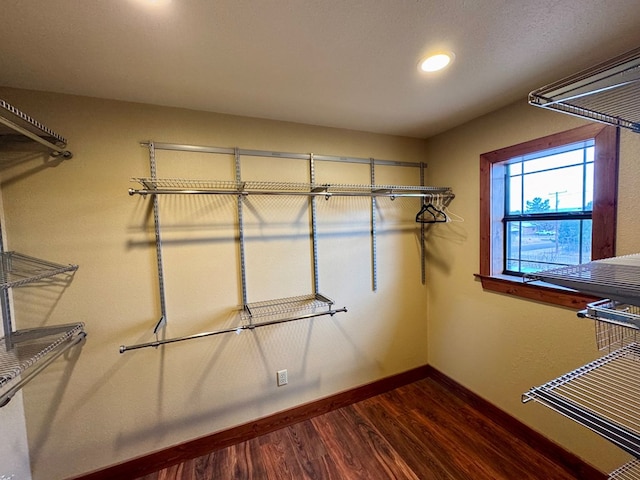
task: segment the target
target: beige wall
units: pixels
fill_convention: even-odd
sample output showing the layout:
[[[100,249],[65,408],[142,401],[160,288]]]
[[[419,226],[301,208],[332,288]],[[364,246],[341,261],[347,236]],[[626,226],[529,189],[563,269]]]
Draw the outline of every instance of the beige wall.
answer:
[[[617,449],[587,430],[535,403],[522,404],[520,399],[523,392],[582,365],[601,355],[596,349],[592,321],[577,318],[574,311],[485,291],[473,275],[479,268],[479,154],[578,126],[584,122],[574,117],[546,111],[520,102],[428,140],[429,177],[431,182],[451,184],[457,197],[450,208],[465,219],[464,223],[450,223],[434,230],[429,237],[429,337],[429,363],[488,400],[607,472],[627,458]],[[618,255],[640,252],[640,241],[637,236],[640,220],[636,213],[638,203],[640,172],[640,136],[624,131],[622,137],[619,195]]]
[[[420,205],[417,199],[380,200],[378,249],[379,291],[372,292],[368,198],[318,200],[320,291],[350,309],[348,313],[222,336],[119,354],[118,346],[154,340],[151,332],[159,313],[150,198],[127,195],[131,177],[148,175],[148,152],[138,144],[144,140],[411,161],[424,161],[425,141],[118,102],[0,88],[0,96],[67,137],[75,157],[59,164],[46,162],[42,155],[16,153],[2,164],[2,188],[10,248],[47,260],[80,265],[69,287],[22,288],[15,292],[18,328],[85,321],[88,337],[85,346],[67,359],[57,361],[23,389],[33,478],[56,479],[93,470],[173,445],[427,363],[426,288],[421,285],[417,227],[413,219]],[[166,225],[165,251],[169,321],[166,338],[224,328],[235,321],[234,311],[240,303],[237,247],[233,240],[235,211],[232,197],[162,197],[161,221]],[[304,199],[252,198],[246,210],[249,301],[311,292],[309,216]],[[183,177],[233,178],[230,158],[203,161],[200,156],[184,155],[170,168],[171,155],[162,153],[158,168],[177,169]],[[244,179],[305,180],[305,162],[256,159],[243,164]],[[369,183],[368,166],[318,163],[317,182]],[[378,168],[377,183],[419,183],[418,168]],[[276,388],[276,370],[287,368],[290,385]]]
[[[75,158],[50,168],[41,155],[18,155],[2,167],[2,186],[10,248],[54,261],[81,265],[68,288],[25,289],[16,293],[19,327],[85,321],[89,337],[80,354],[56,362],[25,388],[24,397],[31,460],[34,479],[62,478],[122,461],[429,362],[446,374],[604,470],[611,470],[626,458],[604,440],[537,404],[520,404],[522,392],[596,358],[592,325],[568,310],[483,291],[473,275],[478,270],[478,158],[481,153],[579,125],[583,121],[518,103],[426,141],[118,102],[0,88],[0,96],[67,136]],[[350,313],[168,346],[118,354],[119,345],[152,340],[151,329],[159,314],[149,199],[127,195],[130,177],[148,175],[148,158],[140,140],[160,141],[428,162],[428,184],[452,186],[457,197],[450,207],[466,221],[433,226],[428,234],[428,287],[421,286],[414,200],[380,201],[378,249],[379,292],[372,292],[367,199],[335,199],[319,202],[320,290],[348,308]],[[167,227],[166,257],[169,312],[168,337],[229,326],[239,301],[237,247],[229,238],[234,232],[234,202],[227,197],[163,199],[162,220]],[[255,199],[248,211],[248,283],[250,299],[262,300],[272,294],[305,293],[310,284],[309,243],[305,237],[308,218],[304,201]],[[639,137],[623,131],[618,239],[619,254],[636,252],[638,176]],[[299,181],[306,175],[302,163],[255,160],[243,167],[243,177]],[[364,166],[318,164],[318,181],[368,183],[368,170]],[[225,178],[233,175],[228,158],[210,162],[188,155],[175,168]],[[379,168],[377,183],[418,183],[416,170]],[[275,370],[288,368],[290,385],[275,387]],[[290,253],[283,268],[281,251]]]

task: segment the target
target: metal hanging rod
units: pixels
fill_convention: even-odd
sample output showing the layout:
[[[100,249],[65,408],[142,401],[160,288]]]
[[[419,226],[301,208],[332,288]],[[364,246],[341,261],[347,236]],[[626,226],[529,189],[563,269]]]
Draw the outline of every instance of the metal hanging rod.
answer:
[[[322,155],[307,153],[297,153],[273,151],[246,149],[237,149],[238,155],[280,158],[297,159],[309,161],[312,155],[315,161],[325,161],[349,163],[359,163],[368,165],[372,162],[370,158],[349,157],[340,156]],[[151,143],[155,146],[156,150],[166,150],[226,154],[232,155],[236,152],[235,148],[209,146],[188,145],[165,143],[149,142],[141,142],[141,146],[147,146]],[[421,163],[374,159],[374,163],[377,165],[402,166],[419,168]]]
[[[19,125],[13,121],[0,115],[0,123],[21,134],[43,145],[53,151],[52,156],[60,156],[65,159],[69,159],[73,156],[71,152],[65,149],[66,145],[66,139],[51,130],[36,120],[21,111],[4,100],[0,99],[0,107],[9,112],[31,127],[36,129],[57,142],[57,144],[52,142],[32,131]]]
[[[201,333],[192,335],[161,340],[128,346],[122,345],[120,348],[120,353],[132,350],[151,347],[157,347],[166,344],[217,335],[227,333],[234,333],[238,334],[245,330],[253,330],[261,327],[279,324],[306,319],[327,315],[334,316],[336,313],[347,312],[347,307],[337,309],[333,309],[328,311],[295,316],[295,317],[279,319],[257,323],[243,325],[226,329]]]

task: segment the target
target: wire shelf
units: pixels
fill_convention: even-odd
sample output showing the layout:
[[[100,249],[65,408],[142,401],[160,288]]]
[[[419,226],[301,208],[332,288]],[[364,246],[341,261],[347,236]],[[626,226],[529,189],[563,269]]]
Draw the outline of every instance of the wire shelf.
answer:
[[[39,259],[12,251],[0,253],[0,289],[6,289],[23,285],[65,273],[77,271],[78,265],[63,265]]]
[[[4,100],[0,99],[0,136],[13,141],[16,137],[22,140],[28,138],[46,147],[50,150],[53,157],[60,157],[64,159],[72,158],[72,152],[65,150],[66,144],[66,139],[24,113]],[[3,112],[9,112],[10,116],[4,115]]]
[[[523,402],[534,400],[594,431],[636,457],[640,457],[640,345],[631,344],[541,386],[532,389],[523,395]]]
[[[304,312],[309,313],[330,312],[334,301],[321,294],[311,294],[308,295],[269,300],[260,302],[249,303],[245,305],[242,311],[241,318],[246,321],[259,318],[271,318],[293,314],[294,313],[299,314]]]
[[[623,303],[606,299],[601,301],[592,303],[587,305],[586,313],[586,317],[604,322],[607,322],[638,330],[640,327],[640,306]]]
[[[530,104],[571,114],[592,120],[630,129],[640,133],[640,106],[638,102],[640,95],[640,47],[623,55],[567,78],[541,88],[530,93],[529,98]]]
[[[629,304],[640,304],[640,254],[636,254],[595,261],[584,264],[567,266],[555,269],[526,275],[526,280],[539,280],[577,290],[584,293],[598,297],[610,299]]]
[[[72,346],[80,342],[86,336],[83,323],[16,331],[11,334],[12,346],[8,349],[4,341],[0,341],[0,406],[4,406],[16,392],[21,387],[41,370]]]
[[[22,124],[29,128],[30,131],[55,142],[60,146],[66,146],[67,142],[65,138],[55,132],[36,120],[4,100],[0,99],[0,108],[12,114],[15,118],[15,120],[19,120]]]
[[[595,328],[596,345],[599,350],[608,350],[609,352],[626,346],[635,343],[640,340],[638,328],[626,326],[608,321],[603,321],[597,320],[594,322]]]
[[[145,194],[149,193],[162,194],[176,193],[187,194],[201,193],[222,194],[257,194],[261,195],[276,194],[303,195],[340,195],[389,196],[409,196],[444,195],[450,197],[454,196],[449,187],[382,185],[330,184],[318,184],[286,182],[252,181],[238,182],[234,181],[185,179],[181,178],[167,179],[161,179],[146,177],[136,177],[131,180],[140,184],[142,189],[130,189],[129,194]]]
[[[640,459],[634,459],[623,465],[614,471],[608,476],[609,480],[636,480],[640,479]]]

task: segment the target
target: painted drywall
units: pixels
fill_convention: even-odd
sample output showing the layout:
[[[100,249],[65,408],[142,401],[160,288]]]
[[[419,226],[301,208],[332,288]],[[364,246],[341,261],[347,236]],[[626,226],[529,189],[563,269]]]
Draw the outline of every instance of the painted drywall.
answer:
[[[64,359],[58,359],[23,390],[33,479],[59,479],[97,469],[211,433],[427,363],[426,287],[421,284],[418,227],[413,219],[420,205],[416,198],[378,201],[378,292],[371,291],[370,200],[366,198],[318,199],[320,290],[350,312],[272,327],[119,354],[119,346],[154,340],[152,329],[160,314],[150,197],[129,196],[130,178],[149,175],[148,151],[138,143],[144,140],[420,162],[424,160],[425,141],[119,102],[0,88],[0,96],[65,136],[74,158],[60,163],[28,149],[2,165],[2,188],[10,248],[49,260],[80,265],[70,285],[22,289],[15,293],[18,327],[86,322],[87,344]],[[236,311],[241,302],[234,198],[214,196],[162,197],[161,204],[169,324],[163,335],[168,338],[224,328],[236,322]],[[250,198],[247,202],[247,281],[249,301],[311,293],[309,217],[306,199],[282,197]],[[205,159],[197,154],[174,155],[161,152],[158,157],[159,174],[196,178],[233,179],[231,158]],[[259,158],[242,163],[243,179],[306,181],[306,162]],[[369,166],[318,162],[316,181],[369,184]],[[419,184],[418,169],[381,167],[376,172],[377,184]],[[276,370],[288,369],[289,385],[276,387]]]
[[[595,346],[594,326],[591,321],[577,318],[574,311],[483,290],[474,275],[479,270],[479,155],[494,150],[581,125],[583,120],[529,106],[523,101],[428,140],[428,151],[430,180],[435,183],[445,182],[453,187],[456,197],[450,209],[464,218],[464,223],[450,223],[431,230],[428,241],[429,303],[429,363],[488,400],[603,470],[610,471],[628,459],[619,450],[586,429],[538,404],[520,402],[522,393],[603,355]],[[638,236],[640,221],[634,211],[638,203],[640,172],[640,137],[626,131],[622,133],[619,196],[617,254],[640,252]]]

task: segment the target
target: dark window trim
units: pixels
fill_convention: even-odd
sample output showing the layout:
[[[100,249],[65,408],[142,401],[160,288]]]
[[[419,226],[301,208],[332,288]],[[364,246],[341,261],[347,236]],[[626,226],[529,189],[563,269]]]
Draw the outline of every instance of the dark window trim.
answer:
[[[591,138],[595,138],[594,175],[594,192],[592,222],[592,260],[615,256],[615,240],[617,216],[617,202],[619,139],[619,130],[615,127],[594,123],[533,140],[480,155],[480,272],[475,276],[481,280],[483,289],[566,307],[580,309],[596,298],[550,285],[540,285],[532,283],[523,283],[521,279],[515,278],[511,279],[501,274],[502,246],[502,230],[491,226],[495,223],[502,225],[503,210],[497,207],[503,205],[504,191],[496,191],[494,176],[499,176],[501,167],[510,159],[537,151],[556,147]],[[496,197],[503,200],[496,202]]]

